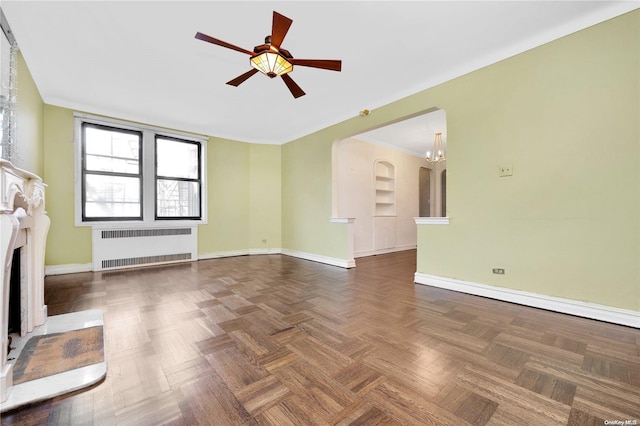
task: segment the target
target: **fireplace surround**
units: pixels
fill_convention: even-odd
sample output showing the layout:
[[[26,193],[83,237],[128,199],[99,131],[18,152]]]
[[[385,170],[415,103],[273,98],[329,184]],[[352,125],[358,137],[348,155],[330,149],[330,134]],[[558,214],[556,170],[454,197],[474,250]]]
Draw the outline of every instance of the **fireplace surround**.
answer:
[[[45,323],[47,319],[47,308],[44,302],[44,258],[46,239],[50,222],[45,210],[45,185],[39,176],[18,168],[7,161],[0,159],[0,266],[0,307],[2,322],[0,333],[1,358],[0,363],[0,402],[7,400],[13,384],[13,364],[8,361],[8,343],[10,278],[14,249],[20,249],[20,326],[20,335],[24,336]]]

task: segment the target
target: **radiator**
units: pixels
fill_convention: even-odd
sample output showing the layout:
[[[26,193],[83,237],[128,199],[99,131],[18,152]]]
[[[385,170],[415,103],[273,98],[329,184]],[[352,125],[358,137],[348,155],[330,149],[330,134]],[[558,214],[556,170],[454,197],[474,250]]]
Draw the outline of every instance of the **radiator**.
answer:
[[[197,260],[197,227],[186,226],[171,228],[155,228],[105,229],[94,228],[92,232],[92,262],[94,271],[108,270],[129,267]]]

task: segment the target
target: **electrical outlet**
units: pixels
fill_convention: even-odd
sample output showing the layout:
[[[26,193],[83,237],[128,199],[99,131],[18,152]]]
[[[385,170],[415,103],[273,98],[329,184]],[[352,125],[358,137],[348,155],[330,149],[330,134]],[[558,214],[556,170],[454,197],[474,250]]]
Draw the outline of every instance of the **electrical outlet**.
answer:
[[[265,244],[267,243],[267,239],[262,239],[262,243]]]
[[[501,165],[503,166],[499,166],[499,176],[501,177],[512,176],[513,174],[513,166],[511,165]]]
[[[505,274],[505,270],[502,268],[493,268],[493,274],[499,274],[503,275]]]

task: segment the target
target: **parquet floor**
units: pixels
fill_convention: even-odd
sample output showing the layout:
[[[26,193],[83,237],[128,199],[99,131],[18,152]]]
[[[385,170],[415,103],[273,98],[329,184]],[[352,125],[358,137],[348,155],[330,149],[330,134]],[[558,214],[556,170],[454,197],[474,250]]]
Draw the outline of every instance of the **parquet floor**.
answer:
[[[510,425],[604,425],[606,420],[640,420],[640,330],[589,320],[413,284],[415,250],[359,259],[357,268],[348,270],[280,255],[249,256],[208,260],[188,264],[105,273],[88,273],[46,277],[46,301],[50,315],[93,308],[104,309],[107,368],[107,379],[90,389],[4,414],[1,424],[190,425],[380,425],[385,424]]]

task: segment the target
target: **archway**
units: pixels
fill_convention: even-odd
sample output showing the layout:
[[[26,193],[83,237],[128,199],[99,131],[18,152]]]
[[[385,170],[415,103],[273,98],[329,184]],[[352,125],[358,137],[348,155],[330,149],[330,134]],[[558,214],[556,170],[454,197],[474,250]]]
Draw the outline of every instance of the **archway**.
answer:
[[[358,257],[417,248],[417,231],[414,218],[421,216],[425,208],[421,206],[419,185],[421,169],[432,169],[429,185],[429,216],[440,216],[440,203],[434,202],[441,192],[439,185],[441,167],[435,168],[435,163],[428,163],[425,158],[426,151],[432,149],[434,134],[438,131],[446,135],[446,112],[434,107],[411,116],[391,122],[379,127],[335,141],[333,147],[332,217],[337,218],[348,218],[353,223],[354,257]],[[382,164],[392,166],[395,171],[393,192],[388,187],[388,183],[376,177],[376,169]],[[379,237],[383,232],[385,236],[383,241]],[[439,162],[440,167],[445,162]]]

